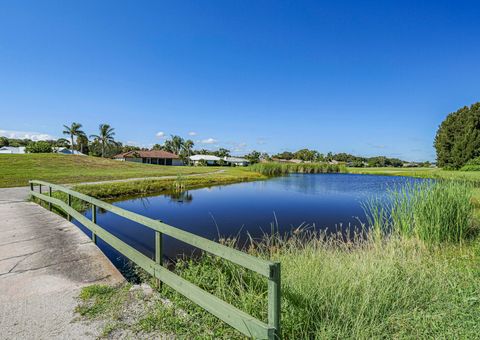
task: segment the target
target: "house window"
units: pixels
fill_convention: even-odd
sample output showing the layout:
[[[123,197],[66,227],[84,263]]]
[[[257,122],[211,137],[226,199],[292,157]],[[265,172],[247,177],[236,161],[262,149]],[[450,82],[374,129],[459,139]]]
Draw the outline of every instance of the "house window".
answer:
[[[166,159],[166,165],[172,165],[172,159]]]

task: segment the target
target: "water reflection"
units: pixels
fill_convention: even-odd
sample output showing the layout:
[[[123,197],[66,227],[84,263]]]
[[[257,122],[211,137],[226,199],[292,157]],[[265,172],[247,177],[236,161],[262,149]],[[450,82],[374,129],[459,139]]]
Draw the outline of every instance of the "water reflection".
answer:
[[[373,176],[342,174],[305,174],[277,178],[266,181],[242,183],[225,186],[199,189],[150,197],[135,198],[112,204],[166,223],[209,239],[217,240],[221,237],[238,237],[241,244],[250,236],[257,238],[272,230],[272,226],[281,233],[287,233],[300,226],[322,229],[334,230],[358,227],[366,221],[362,205],[368,198],[374,196],[384,200],[387,189],[422,180],[402,177]],[[101,226],[148,256],[153,257],[154,243],[154,233],[149,229],[111,213],[105,212],[97,215],[97,221]],[[192,251],[191,247],[165,236],[164,241],[165,255],[172,258]]]

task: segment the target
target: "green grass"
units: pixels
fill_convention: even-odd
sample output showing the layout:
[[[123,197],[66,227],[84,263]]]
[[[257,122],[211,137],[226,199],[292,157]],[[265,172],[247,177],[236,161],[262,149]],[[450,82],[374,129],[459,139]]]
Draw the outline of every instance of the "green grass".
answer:
[[[92,319],[100,316],[104,316],[107,312],[111,312],[118,308],[123,302],[123,297],[128,289],[128,285],[120,287],[116,287],[104,285],[96,285],[98,284],[89,286],[83,288],[79,296],[80,300],[83,302],[76,307],[75,311],[84,317]]]
[[[285,175],[291,173],[332,173],[345,172],[346,170],[344,166],[338,165],[333,165],[325,163],[301,163],[297,164],[289,163],[278,163],[272,162],[270,163],[258,163],[250,166],[249,169],[255,172],[257,172],[270,177],[277,176]]]
[[[438,168],[396,168],[392,167],[378,168],[355,168],[349,167],[347,169],[349,173],[364,174],[379,175],[402,176],[425,178],[443,179],[464,180],[472,182],[476,184],[480,184],[480,172],[471,171],[445,170]]]
[[[14,155],[0,154],[0,187],[4,187],[27,186],[30,179],[37,179],[59,184],[121,179],[177,175],[180,174],[191,174],[211,172],[221,169],[216,167],[161,166],[157,165],[141,164],[130,162],[124,162],[96,157],[71,155],[49,154],[26,154]]]
[[[477,240],[460,245],[446,244],[429,248],[416,238],[391,237],[379,243],[372,239],[352,244],[333,238],[320,237],[316,235],[298,235],[292,239],[270,238],[250,251],[254,255],[276,260],[282,262],[282,333],[284,339],[442,338],[477,339],[480,330],[480,246]],[[180,261],[174,269],[178,274],[206,290],[258,318],[266,321],[266,282],[261,277],[236,266],[205,254],[201,259]],[[172,333],[181,338],[223,339],[242,338],[241,334],[164,285],[160,294],[174,302],[170,309],[160,302],[134,323],[132,329],[143,334],[160,330]],[[184,311],[188,317],[181,317]]]
[[[458,243],[474,236],[478,231],[474,213],[475,209],[471,183],[447,180],[440,180],[436,182],[425,182],[405,185],[399,188],[391,188],[390,193],[390,199],[386,205],[374,198],[366,204],[366,211],[370,226],[373,226],[375,236],[385,236],[392,233],[407,237],[415,237],[429,244],[439,244],[443,242],[449,242]]]
[[[88,185],[78,185],[74,187],[74,190],[99,199],[113,199],[124,198],[128,196],[134,196],[164,193],[171,193],[179,190],[183,190],[220,185],[230,184],[240,182],[266,179],[266,177],[258,173],[252,172],[244,168],[226,168],[224,172],[191,177],[179,176],[173,179],[149,180],[134,181]]]
[[[344,339],[373,338],[472,338],[478,334],[480,317],[480,271],[478,264],[480,257],[478,246],[446,247],[430,250],[414,239],[391,239],[379,244],[371,241],[355,246],[331,239],[312,238],[277,241],[275,249],[259,249],[256,253],[282,262],[282,321],[283,337],[287,339],[338,338]],[[191,261],[178,269],[183,276],[256,317],[266,320],[265,282],[241,269],[232,269],[231,265],[222,265],[207,256],[200,261]],[[191,332],[201,338],[211,330],[216,336],[233,337],[231,329],[198,308],[194,308],[184,298],[172,292],[170,298],[194,317],[195,324],[204,325],[201,329],[190,327],[183,330],[185,335]],[[159,320],[159,326],[175,320]]]

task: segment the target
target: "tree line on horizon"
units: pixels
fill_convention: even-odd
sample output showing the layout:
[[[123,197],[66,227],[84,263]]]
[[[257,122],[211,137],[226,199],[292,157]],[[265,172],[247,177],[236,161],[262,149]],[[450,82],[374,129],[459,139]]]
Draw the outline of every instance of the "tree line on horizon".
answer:
[[[231,151],[223,147],[216,150],[194,149],[195,144],[193,140],[176,135],[172,135],[161,144],[155,144],[151,149],[129,145],[125,145],[115,140],[115,129],[108,124],[100,124],[98,134],[87,135],[82,129],[82,124],[75,122],[64,126],[63,134],[68,138],[61,138],[56,140],[34,141],[27,139],[15,139],[0,137],[0,146],[26,146],[26,151],[32,153],[46,153],[53,152],[54,148],[69,148],[91,156],[106,157],[110,158],[118,154],[131,151],[152,150],[164,150],[175,154],[189,164],[189,156],[196,154],[213,155],[222,158],[231,156]],[[408,163],[397,158],[390,158],[385,156],[367,157],[356,156],[348,153],[331,153],[323,154],[316,150],[304,148],[295,152],[285,151],[272,155],[254,150],[242,156],[252,163],[257,163],[261,161],[290,160],[299,160],[303,162],[328,162],[335,161],[345,163],[353,167],[401,167]],[[428,161],[414,164],[420,166],[431,166]]]

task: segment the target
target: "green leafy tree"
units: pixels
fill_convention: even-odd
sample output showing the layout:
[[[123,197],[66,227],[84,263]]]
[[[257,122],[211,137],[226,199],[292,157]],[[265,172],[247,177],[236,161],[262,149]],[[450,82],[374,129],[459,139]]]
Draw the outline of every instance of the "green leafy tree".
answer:
[[[100,124],[99,129],[99,135],[91,135],[90,138],[94,138],[96,142],[100,144],[101,146],[101,156],[105,158],[105,154],[106,148],[112,145],[118,146],[119,145],[115,143],[114,136],[115,135],[114,128],[112,127],[108,124]]]
[[[0,147],[7,146],[9,146],[9,139],[6,137],[2,137],[4,136],[0,137]]]
[[[246,159],[252,164],[258,163],[259,162],[262,155],[260,152],[253,150],[253,151],[246,155],[245,156]]]
[[[476,157],[480,156],[480,101],[468,107],[466,106],[454,112],[449,114],[439,127],[436,134],[434,144],[437,155],[437,164],[441,167],[458,169],[472,159]]]
[[[185,142],[183,138],[177,135],[171,135],[171,138],[165,141],[163,148],[166,151],[173,153],[177,155],[180,155],[182,149]]]
[[[77,150],[81,152],[82,153],[88,153],[88,147],[89,141],[88,136],[84,133],[82,132],[77,134],[76,142],[77,146]]]
[[[82,124],[73,122],[71,125],[71,126],[64,125],[65,131],[64,129],[63,134],[71,136],[70,137],[71,144],[70,147],[72,151],[74,148],[74,137],[79,135],[80,134],[84,134],[84,132],[80,129],[82,128]]]
[[[228,157],[230,156],[230,150],[229,150],[225,148],[219,148],[218,150],[213,152],[214,155],[221,158]]]
[[[27,145],[25,151],[28,153],[51,153],[52,151],[52,144],[46,141],[39,141],[37,142],[32,142]]]
[[[306,149],[300,149],[302,150],[298,150],[294,155],[294,158],[299,159],[303,161],[307,161],[311,162],[315,161],[318,157],[319,155],[318,151]]]
[[[192,155],[193,151],[194,143],[191,139],[184,141],[183,146],[182,159],[187,160],[188,163],[190,163],[190,161],[189,157]]]
[[[68,140],[64,138],[61,138],[56,141],[55,141],[54,145],[57,147],[69,147],[70,144]]]
[[[283,159],[286,160],[290,160],[294,158],[295,157],[294,153],[288,151],[284,151],[284,152],[274,155],[273,154],[273,158]]]

